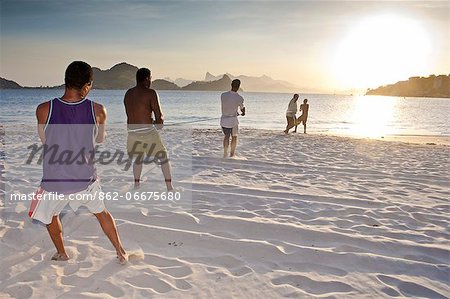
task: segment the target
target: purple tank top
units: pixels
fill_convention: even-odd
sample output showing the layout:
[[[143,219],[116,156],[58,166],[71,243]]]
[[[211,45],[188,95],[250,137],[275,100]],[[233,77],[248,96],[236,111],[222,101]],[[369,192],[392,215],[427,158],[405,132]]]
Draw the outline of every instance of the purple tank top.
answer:
[[[87,99],[84,99],[76,103],[70,103],[55,97],[50,103],[50,109],[45,130],[46,141],[44,146],[43,169],[43,175],[41,186],[45,191],[67,194],[75,193],[86,189],[97,178],[94,162],[94,141],[97,127],[94,113],[93,102]]]

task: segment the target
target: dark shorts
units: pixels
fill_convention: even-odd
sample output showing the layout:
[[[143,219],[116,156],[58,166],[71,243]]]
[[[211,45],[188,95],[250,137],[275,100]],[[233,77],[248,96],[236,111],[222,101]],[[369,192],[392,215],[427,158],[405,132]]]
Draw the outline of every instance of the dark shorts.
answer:
[[[234,126],[236,127],[230,128],[222,127],[222,130],[225,135],[237,136],[238,132],[238,126]]]

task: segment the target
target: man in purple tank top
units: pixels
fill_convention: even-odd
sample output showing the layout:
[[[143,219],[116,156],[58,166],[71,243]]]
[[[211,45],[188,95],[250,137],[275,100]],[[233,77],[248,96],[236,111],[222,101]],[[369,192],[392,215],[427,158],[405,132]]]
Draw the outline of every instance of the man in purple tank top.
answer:
[[[98,194],[101,190],[92,158],[95,142],[100,143],[104,141],[105,137],[106,109],[101,105],[85,98],[92,88],[93,80],[93,72],[91,66],[81,61],[74,61],[67,68],[65,74],[65,92],[63,96],[41,104],[37,108],[36,112],[39,136],[45,148],[54,149],[60,155],[65,152],[74,154],[77,158],[70,161],[52,161],[52,150],[44,151],[43,176],[40,188],[37,193],[42,195],[51,193],[61,195],[61,200],[34,200],[31,205],[29,214],[31,218],[38,220],[47,225],[47,229],[57,251],[51,260],[68,260],[69,258],[65,250],[62,237],[62,227],[59,217],[60,212],[68,203],[74,211],[80,206],[85,206],[96,216],[104,232],[116,249],[118,261],[123,264],[127,262],[127,255],[121,243],[114,219],[105,207],[103,202],[96,195],[87,200],[67,200],[71,195]]]

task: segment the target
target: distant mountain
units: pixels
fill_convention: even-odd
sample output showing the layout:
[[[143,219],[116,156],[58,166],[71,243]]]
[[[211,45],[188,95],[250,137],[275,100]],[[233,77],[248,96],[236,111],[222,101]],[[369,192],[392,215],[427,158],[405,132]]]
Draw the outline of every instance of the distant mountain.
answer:
[[[264,75],[257,77],[248,76],[242,75],[237,76],[227,73],[226,74],[231,80],[236,79],[241,80],[241,85],[243,89],[247,91],[266,92],[298,92],[299,88],[293,84],[289,82],[285,81],[272,79],[271,77]],[[210,81],[217,80],[224,75],[215,76],[208,72],[207,72],[205,76],[205,81]]]
[[[196,80],[191,80],[182,78],[178,78],[174,80],[168,77],[165,77],[164,80],[171,82],[175,84],[179,87],[183,87],[195,81]]]
[[[188,85],[193,82],[195,81],[193,80],[191,80],[182,78],[178,78],[173,82],[180,87],[183,87]]]
[[[19,89],[24,88],[21,86],[17,83],[13,81],[5,79],[0,77],[0,89]]]
[[[180,88],[179,86],[174,83],[167,80],[161,79],[157,79],[153,81],[152,80],[151,87],[152,88],[156,90],[179,90]]]
[[[250,91],[288,92],[298,91],[298,88],[288,82],[279,80],[275,80],[267,76],[254,77],[248,76],[234,76],[228,73],[220,76],[215,76],[208,72],[205,77],[206,81],[195,81],[179,78],[174,81],[176,82],[171,82],[169,78],[163,79],[157,79],[152,82],[152,87],[157,90],[188,90],[225,91],[230,89],[231,80],[237,78],[242,81],[241,86],[243,90]],[[102,70],[97,67],[93,67],[94,79],[93,89],[102,89],[123,90],[135,86],[135,78],[138,67],[122,62],[106,70]],[[1,89],[18,88],[46,88],[57,89],[64,88],[64,85],[60,85],[51,87],[23,87],[16,83],[2,78],[0,87]]]
[[[381,95],[390,96],[413,97],[435,97],[450,98],[450,75],[440,75],[438,76],[432,75],[428,77],[411,77],[406,81],[400,81],[394,84],[379,87],[375,89],[368,89],[366,95]]]
[[[193,82],[186,86],[181,89],[183,90],[196,90],[201,91],[199,90],[208,91],[225,91],[230,89],[231,85],[231,80],[229,76],[225,75],[224,74],[222,78],[218,80],[205,82],[206,81],[199,81]]]
[[[124,62],[118,64],[107,70],[102,70],[96,67],[93,67],[94,78],[94,82],[93,89],[127,89],[135,86],[136,78],[137,67]]]
[[[208,72],[207,72],[205,76],[205,81],[214,81],[220,79],[220,76],[217,77]],[[230,78],[233,77],[228,74],[228,75]]]

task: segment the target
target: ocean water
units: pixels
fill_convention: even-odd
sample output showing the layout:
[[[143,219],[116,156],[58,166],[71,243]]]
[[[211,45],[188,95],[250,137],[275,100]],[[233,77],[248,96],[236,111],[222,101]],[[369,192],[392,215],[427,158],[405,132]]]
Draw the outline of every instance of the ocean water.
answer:
[[[450,109],[450,99],[430,98],[405,98],[399,97],[365,96],[328,95],[316,94],[300,94],[299,106],[303,99],[307,98],[310,105],[308,124],[308,132],[315,133],[363,137],[377,137],[395,135],[437,136],[445,137],[450,136],[450,122],[448,116]],[[184,91],[159,91],[159,95],[167,126],[188,126],[196,128],[218,128],[220,113],[220,92]],[[239,118],[241,127],[266,129],[280,131],[284,130],[286,124],[285,111],[292,94],[243,92],[247,115]],[[0,123],[5,125],[20,124],[35,124],[35,108],[39,103],[62,95],[62,90],[0,90],[0,97],[1,112],[0,117]],[[117,124],[126,124],[126,119],[123,103],[124,90],[93,90],[87,97],[104,105],[108,112],[108,123]]]

